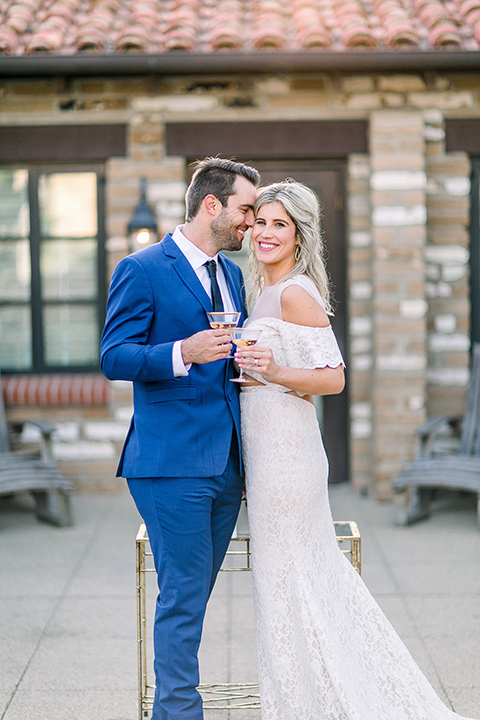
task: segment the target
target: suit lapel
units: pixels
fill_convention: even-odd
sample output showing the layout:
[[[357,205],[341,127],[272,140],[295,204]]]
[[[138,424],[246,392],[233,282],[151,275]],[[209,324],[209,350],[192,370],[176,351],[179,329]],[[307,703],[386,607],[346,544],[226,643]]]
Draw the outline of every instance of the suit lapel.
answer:
[[[207,313],[212,311],[212,303],[210,298],[187,259],[173,240],[169,233],[161,240],[161,245],[166,255],[172,259],[172,265],[181,280],[195,296],[202,305]],[[229,265],[225,262],[225,258],[220,253],[218,256],[229,288],[234,305],[237,311],[243,312],[243,308],[240,290]]]
[[[212,304],[211,299],[206,292],[192,267],[185,256],[168,233],[161,242],[166,255],[172,258],[172,266],[178,275],[180,279],[195,296],[204,308],[206,312],[212,312]]]

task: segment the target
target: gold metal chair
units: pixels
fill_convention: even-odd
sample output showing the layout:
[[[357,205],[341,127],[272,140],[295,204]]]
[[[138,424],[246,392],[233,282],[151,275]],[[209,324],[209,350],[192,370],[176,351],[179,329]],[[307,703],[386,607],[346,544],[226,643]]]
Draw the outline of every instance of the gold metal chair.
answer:
[[[143,720],[153,708],[155,686],[148,680],[146,631],[147,619],[147,577],[149,573],[156,574],[145,525],[141,523],[136,539],[137,622],[138,678],[138,720]],[[205,709],[260,709],[260,701],[258,684],[218,683],[220,684],[204,684],[199,686]],[[342,551],[348,558],[359,574],[361,573],[361,537],[356,523],[352,521],[338,521],[334,523],[338,542]],[[251,571],[250,540],[248,534],[241,534],[233,537],[227,554],[228,558],[244,560],[238,567],[228,567],[224,566],[220,569],[225,572]]]

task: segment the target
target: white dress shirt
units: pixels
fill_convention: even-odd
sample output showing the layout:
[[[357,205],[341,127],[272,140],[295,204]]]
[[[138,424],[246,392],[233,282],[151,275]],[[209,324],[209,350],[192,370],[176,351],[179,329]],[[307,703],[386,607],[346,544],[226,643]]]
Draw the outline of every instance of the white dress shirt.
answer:
[[[217,279],[225,311],[235,311],[236,309],[228,287],[228,284],[221,265],[218,261],[218,254],[213,258],[208,255],[186,238],[181,229],[184,226],[177,226],[171,237],[189,262],[209,297],[211,297],[211,283],[207,268],[203,265],[210,260],[215,260],[217,265]],[[174,342],[172,353],[172,360],[174,377],[187,376],[191,365],[185,366],[182,356],[181,349],[182,340]]]

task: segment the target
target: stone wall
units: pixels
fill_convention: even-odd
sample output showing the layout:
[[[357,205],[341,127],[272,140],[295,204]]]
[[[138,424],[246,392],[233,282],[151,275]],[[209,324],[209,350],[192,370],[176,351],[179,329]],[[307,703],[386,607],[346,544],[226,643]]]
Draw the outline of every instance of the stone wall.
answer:
[[[347,165],[347,225],[350,333],[349,377],[351,402],[352,476],[357,488],[375,488],[379,498],[390,497],[390,479],[413,454],[415,427],[430,413],[462,412],[468,380],[469,312],[468,274],[470,165],[468,157],[460,153],[446,154],[444,123],[447,117],[478,117],[480,113],[480,79],[472,74],[423,74],[351,76],[303,75],[149,79],[6,81],[0,85],[0,124],[128,123],[128,150],[126,158],[111,158],[106,165],[106,197],[108,270],[127,252],[126,225],[139,198],[139,178],[148,180],[148,201],[155,206],[163,233],[182,220],[186,173],[186,158],[165,156],[164,131],[165,121],[221,121],[256,120],[367,119],[369,126],[370,154],[350,156]],[[65,458],[68,431],[74,448],[77,442],[92,443],[105,432],[115,455],[130,412],[130,397],[123,387],[113,392],[111,406],[95,419],[82,409],[71,410],[76,420],[51,407],[46,415],[59,425],[58,458],[78,470],[78,457]],[[109,485],[112,470],[79,474]]]

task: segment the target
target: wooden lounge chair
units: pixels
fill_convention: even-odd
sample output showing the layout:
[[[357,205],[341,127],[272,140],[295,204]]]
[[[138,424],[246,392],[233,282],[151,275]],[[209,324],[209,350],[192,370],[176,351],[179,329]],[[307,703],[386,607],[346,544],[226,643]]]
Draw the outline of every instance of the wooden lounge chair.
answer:
[[[416,459],[405,467],[393,481],[393,489],[395,493],[404,493],[401,502],[397,503],[399,509],[395,524],[408,525],[429,516],[431,499],[436,489],[442,488],[476,493],[478,501],[478,515],[480,524],[480,342],[473,346],[471,376],[466,409],[464,417],[443,416],[431,419],[417,429],[418,445],[418,454]],[[440,442],[442,438],[450,440],[450,449]]]
[[[63,476],[56,468],[51,449],[51,437],[54,429],[42,423],[29,421],[12,423],[7,426],[0,381],[0,495],[10,495],[20,492],[27,491],[32,494],[35,500],[35,511],[37,518],[59,526],[72,526],[71,504],[72,482]],[[19,433],[25,424],[32,424],[40,430],[40,444],[38,450],[31,452],[15,452],[10,449],[9,436],[9,431]]]

